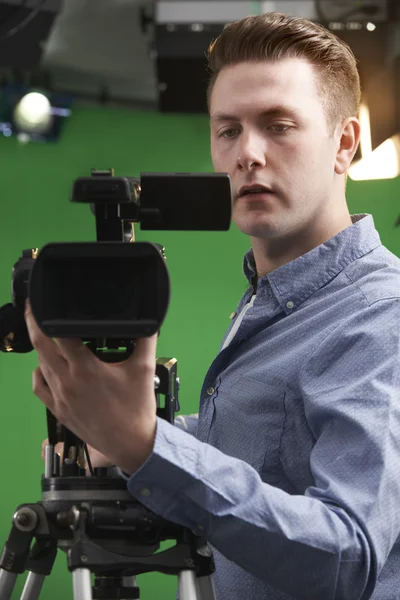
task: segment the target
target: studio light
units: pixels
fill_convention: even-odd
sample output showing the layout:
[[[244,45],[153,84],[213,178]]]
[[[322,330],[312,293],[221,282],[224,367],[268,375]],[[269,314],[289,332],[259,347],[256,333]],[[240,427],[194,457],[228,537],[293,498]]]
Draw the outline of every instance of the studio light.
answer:
[[[372,152],[350,167],[349,172],[350,178],[356,181],[367,180],[389,179],[397,177],[400,173],[400,135],[396,134],[388,139]]]
[[[16,135],[21,142],[35,141],[48,142],[54,142],[59,139],[64,123],[72,113],[71,109],[74,98],[69,94],[52,92],[44,89],[15,85],[13,86],[4,86],[0,91],[0,133],[5,137]]]
[[[16,104],[14,111],[14,121],[19,130],[29,134],[44,134],[49,131],[52,125],[53,118],[51,104],[48,98],[43,93],[35,92],[30,92],[22,97],[20,101]]]
[[[400,134],[395,134],[387,139],[372,151],[370,112],[367,104],[362,103],[360,108],[359,117],[361,129],[360,147],[361,159],[353,163],[348,172],[351,179],[357,181],[368,180],[389,179],[397,177],[400,173]]]

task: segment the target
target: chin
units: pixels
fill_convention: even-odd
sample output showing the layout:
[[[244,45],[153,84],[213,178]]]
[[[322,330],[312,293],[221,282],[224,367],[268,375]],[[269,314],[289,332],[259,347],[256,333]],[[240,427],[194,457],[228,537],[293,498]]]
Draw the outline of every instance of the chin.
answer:
[[[239,204],[234,207],[232,214],[232,220],[240,230],[244,233],[251,236],[258,237],[262,236],[269,231],[273,232],[277,226],[277,217],[276,210],[267,209],[261,203],[258,205],[254,204],[249,207],[249,206]]]
[[[262,218],[257,219],[251,218],[253,219],[235,219],[233,220],[235,224],[241,232],[251,237],[256,238],[271,238],[279,236],[281,232],[277,224],[272,222],[272,219]]]

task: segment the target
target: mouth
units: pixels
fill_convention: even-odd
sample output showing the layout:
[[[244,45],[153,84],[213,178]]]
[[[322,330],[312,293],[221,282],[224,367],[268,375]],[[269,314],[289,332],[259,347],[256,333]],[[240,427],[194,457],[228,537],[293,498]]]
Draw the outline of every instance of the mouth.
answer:
[[[268,194],[272,194],[274,193],[272,189],[266,186],[260,185],[253,185],[249,186],[244,186],[240,188],[238,196],[241,197],[248,196],[252,196],[255,198],[259,197],[262,195]]]

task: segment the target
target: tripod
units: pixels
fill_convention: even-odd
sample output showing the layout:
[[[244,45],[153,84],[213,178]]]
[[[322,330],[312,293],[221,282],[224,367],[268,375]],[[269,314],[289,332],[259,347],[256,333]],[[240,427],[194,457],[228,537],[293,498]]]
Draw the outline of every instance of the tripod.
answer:
[[[20,600],[38,600],[46,576],[51,572],[59,548],[67,553],[68,569],[72,572],[74,600],[136,600],[141,597],[136,582],[136,575],[154,571],[177,575],[180,600],[216,600],[211,574],[215,571],[212,554],[204,539],[194,535],[190,530],[169,522],[148,510],[131,496],[127,490],[125,481],[120,477],[106,475],[108,469],[91,469],[89,454],[87,458],[92,477],[86,476],[83,459],[84,443],[57,422],[48,411],[49,444],[45,452],[45,472],[42,481],[42,501],[34,504],[24,504],[18,507],[13,517],[11,530],[0,560],[0,600],[10,600],[19,573],[30,571]],[[158,415],[172,422],[178,405],[177,394],[179,382],[176,376],[176,360],[161,358],[157,362],[155,383]],[[64,439],[63,463],[54,451],[55,444],[60,441],[60,434]],[[162,540],[176,540],[176,545],[162,552],[158,552]],[[165,406],[160,406],[160,393],[165,395]],[[91,584],[91,573],[95,574],[94,585]]]

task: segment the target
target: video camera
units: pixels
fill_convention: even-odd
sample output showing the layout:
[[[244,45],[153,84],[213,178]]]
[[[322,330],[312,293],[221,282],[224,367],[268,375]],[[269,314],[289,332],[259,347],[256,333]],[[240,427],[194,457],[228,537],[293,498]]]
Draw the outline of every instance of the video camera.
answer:
[[[142,230],[174,230],[221,231],[229,229],[231,214],[231,191],[229,175],[222,173],[201,174],[183,173],[142,173],[140,179],[114,176],[113,169],[102,171],[93,169],[90,177],[81,177],[74,181],[71,201],[81,203],[89,203],[96,220],[97,242],[47,244],[39,251],[35,249],[24,250],[12,271],[12,302],[0,308],[0,350],[6,352],[28,352],[32,350],[24,319],[25,300],[29,297],[33,314],[43,332],[51,337],[81,338],[97,356],[108,362],[124,359],[132,352],[135,338],[150,336],[159,330],[167,312],[170,294],[170,284],[162,245],[146,242],[134,242],[134,223],[139,222]]]

